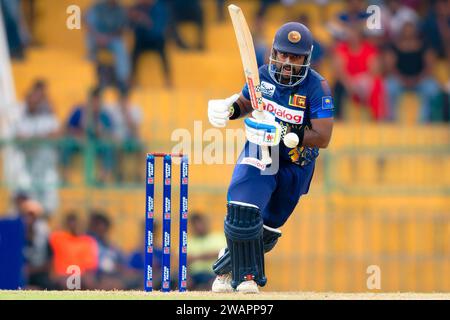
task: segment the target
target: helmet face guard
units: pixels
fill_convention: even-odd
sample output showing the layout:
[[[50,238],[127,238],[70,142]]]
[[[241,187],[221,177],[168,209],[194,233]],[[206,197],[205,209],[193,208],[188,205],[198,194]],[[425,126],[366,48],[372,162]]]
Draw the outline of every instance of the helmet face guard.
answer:
[[[309,71],[310,66],[310,62],[312,54],[313,47],[312,45],[309,53],[304,55],[305,59],[303,64],[295,64],[278,60],[277,59],[277,55],[278,51],[274,48],[272,48],[272,53],[269,60],[269,73],[272,79],[279,85],[289,87],[293,87],[299,85],[306,77]],[[286,66],[290,66],[291,70],[291,74],[289,78],[285,78],[282,73],[282,69]],[[295,73],[296,69],[299,72]]]
[[[303,24],[296,22],[288,22],[279,28],[274,37],[269,65],[269,72],[272,79],[278,84],[282,86],[291,87],[297,86],[299,84],[306,78],[309,71],[313,47],[313,37],[309,29]],[[278,53],[285,53],[305,57],[302,65],[295,64],[278,60]],[[291,71],[290,75],[283,74],[283,69],[287,66],[289,66]]]

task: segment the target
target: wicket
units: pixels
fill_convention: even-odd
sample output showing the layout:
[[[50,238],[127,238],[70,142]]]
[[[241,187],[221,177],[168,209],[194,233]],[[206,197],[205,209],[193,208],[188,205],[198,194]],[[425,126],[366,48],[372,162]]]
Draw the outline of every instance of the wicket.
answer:
[[[146,178],[146,195],[145,252],[145,276],[144,287],[145,291],[149,292],[153,290],[153,230],[154,208],[155,165],[155,158],[159,157],[163,157],[163,209],[162,240],[163,247],[162,268],[162,276],[161,291],[166,292],[170,292],[170,256],[171,234],[171,191],[172,169],[172,157],[181,157],[180,170],[180,206],[179,210],[180,214],[179,229],[179,256],[178,287],[180,292],[186,291],[187,283],[187,228],[188,194],[188,159],[187,155],[179,154],[153,153],[147,153]]]

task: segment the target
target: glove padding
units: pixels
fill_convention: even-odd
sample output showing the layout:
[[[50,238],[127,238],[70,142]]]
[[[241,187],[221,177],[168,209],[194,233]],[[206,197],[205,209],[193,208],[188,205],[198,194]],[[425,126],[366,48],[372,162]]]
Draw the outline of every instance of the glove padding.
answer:
[[[221,128],[226,126],[227,121],[229,120],[230,112],[230,108],[232,107],[233,103],[237,101],[239,97],[239,94],[235,94],[227,99],[211,100],[208,101],[208,114],[209,122],[215,127]]]
[[[280,141],[282,128],[275,120],[275,116],[267,111],[260,111],[256,110],[252,112],[253,118],[246,118],[245,121],[246,136],[249,142],[262,146],[274,146],[278,145]]]

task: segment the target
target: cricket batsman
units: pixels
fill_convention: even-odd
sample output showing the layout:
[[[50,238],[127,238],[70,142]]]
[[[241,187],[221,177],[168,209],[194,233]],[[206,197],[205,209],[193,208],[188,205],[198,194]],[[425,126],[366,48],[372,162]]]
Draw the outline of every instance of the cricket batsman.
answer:
[[[331,137],[333,124],[333,101],[327,81],[318,73],[309,67],[313,48],[313,40],[311,32],[305,25],[295,22],[285,23],[276,33],[273,42],[269,63],[259,68],[260,84],[264,105],[264,117],[255,114],[251,105],[247,83],[241,93],[222,100],[210,100],[208,104],[208,117],[211,124],[216,127],[225,127],[227,121],[244,118],[247,141],[239,157],[233,173],[227,196],[227,212],[224,224],[224,230],[228,247],[220,251],[218,260],[213,264],[213,269],[217,276],[211,290],[220,293],[236,291],[246,293],[259,293],[258,286],[264,286],[267,281],[264,270],[264,254],[273,248],[281,235],[280,227],[284,225],[299,201],[300,197],[308,192],[320,148],[327,148]],[[278,170],[272,174],[265,174],[273,164],[267,166],[259,160],[259,145],[270,146],[272,158],[278,149]],[[272,139],[261,139],[268,136]]]

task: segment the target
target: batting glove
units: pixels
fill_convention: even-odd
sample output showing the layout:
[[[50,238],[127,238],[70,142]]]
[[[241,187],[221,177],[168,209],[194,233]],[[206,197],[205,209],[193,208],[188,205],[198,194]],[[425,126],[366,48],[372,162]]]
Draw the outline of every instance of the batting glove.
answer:
[[[213,100],[208,100],[208,114],[209,122],[215,127],[221,128],[226,126],[227,121],[229,120],[230,112],[230,108],[232,107],[233,103],[237,101],[239,97],[239,94],[235,94],[227,99]]]
[[[275,120],[275,116],[269,112],[265,111],[258,111],[256,110],[252,112],[252,118],[246,118],[245,121],[246,136],[249,142],[259,145],[264,146],[275,146],[279,144],[281,136],[281,127]]]

